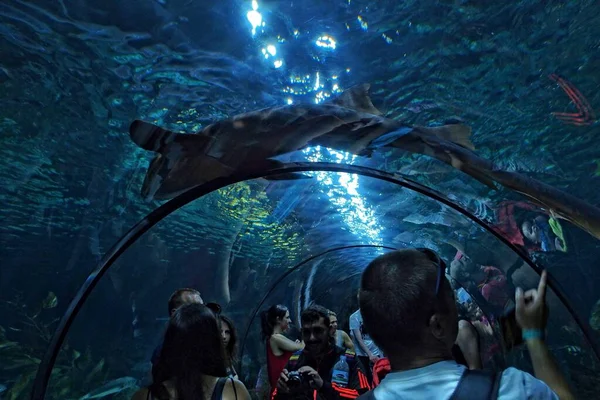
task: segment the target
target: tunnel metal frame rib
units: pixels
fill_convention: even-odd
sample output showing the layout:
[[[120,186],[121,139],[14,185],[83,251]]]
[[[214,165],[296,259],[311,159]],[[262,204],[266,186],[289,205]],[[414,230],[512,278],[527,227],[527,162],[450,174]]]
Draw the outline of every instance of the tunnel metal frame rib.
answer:
[[[433,189],[399,175],[367,167],[353,165],[332,163],[294,162],[273,168],[248,172],[237,172],[229,176],[216,179],[192,188],[158,207],[137,223],[110,248],[104,255],[89,275],[68,306],[58,325],[38,368],[30,398],[34,400],[41,400],[45,397],[52,370],[70,327],[87,299],[100,280],[117,259],[138,239],[161,220],[180,208],[203,196],[227,186],[249,180],[297,172],[326,172],[349,173],[381,180],[404,187],[440,202],[458,212],[477,224],[493,235],[520,256],[537,274],[541,274],[543,268],[534,263],[528,255],[470,212]],[[600,360],[600,346],[594,336],[589,325],[579,317],[557,281],[549,275],[548,284],[579,326],[595,354]]]

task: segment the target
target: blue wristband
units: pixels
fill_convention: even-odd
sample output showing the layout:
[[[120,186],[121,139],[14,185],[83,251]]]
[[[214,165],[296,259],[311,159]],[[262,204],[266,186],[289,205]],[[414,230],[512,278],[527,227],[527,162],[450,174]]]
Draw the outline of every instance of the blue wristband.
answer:
[[[522,331],[522,336],[523,340],[538,339],[543,339],[544,337],[544,331],[539,329],[526,329]]]

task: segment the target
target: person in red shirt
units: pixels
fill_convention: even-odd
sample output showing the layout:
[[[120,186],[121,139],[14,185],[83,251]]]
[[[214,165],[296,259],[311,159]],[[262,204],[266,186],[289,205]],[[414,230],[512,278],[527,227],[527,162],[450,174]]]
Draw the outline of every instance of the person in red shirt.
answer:
[[[299,340],[293,341],[282,334],[288,330],[291,321],[289,311],[284,305],[273,305],[268,310],[261,312],[261,325],[263,338],[266,343],[267,365],[268,376],[271,387],[271,393],[269,398],[271,398],[281,373],[290,358],[294,352],[304,349],[304,342]]]
[[[500,269],[492,266],[484,266],[476,264],[468,257],[459,251],[452,262],[449,274],[470,292],[478,291],[492,308],[495,315],[502,315],[507,306],[510,302],[511,297],[506,276]]]

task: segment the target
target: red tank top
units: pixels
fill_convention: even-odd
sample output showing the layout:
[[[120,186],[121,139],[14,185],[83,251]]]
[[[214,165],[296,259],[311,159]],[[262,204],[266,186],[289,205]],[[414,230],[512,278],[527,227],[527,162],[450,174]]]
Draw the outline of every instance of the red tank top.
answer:
[[[282,371],[285,367],[293,352],[286,351],[285,350],[281,356],[277,356],[274,354],[270,345],[270,338],[266,340],[267,360],[268,374],[269,380],[271,387],[271,394],[277,386],[277,382]]]

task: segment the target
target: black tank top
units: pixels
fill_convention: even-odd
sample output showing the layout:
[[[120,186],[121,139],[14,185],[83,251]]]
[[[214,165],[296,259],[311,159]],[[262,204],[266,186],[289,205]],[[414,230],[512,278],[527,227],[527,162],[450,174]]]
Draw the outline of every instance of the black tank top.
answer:
[[[226,381],[230,378],[224,377],[220,377],[222,378],[219,378],[216,384],[211,397],[211,400],[221,400],[222,398],[224,388]],[[235,389],[235,385],[233,385],[234,387],[234,391]],[[236,400],[237,398],[237,393],[236,395]]]

